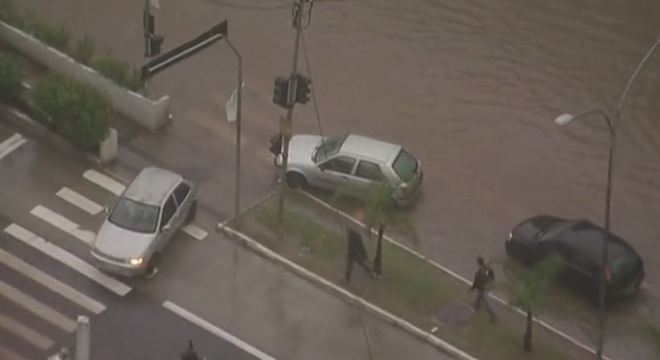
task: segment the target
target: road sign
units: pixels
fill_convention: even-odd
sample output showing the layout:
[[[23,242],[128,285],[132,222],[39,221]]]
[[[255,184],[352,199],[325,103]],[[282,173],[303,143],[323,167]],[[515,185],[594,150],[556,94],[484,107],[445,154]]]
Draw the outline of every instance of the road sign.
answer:
[[[227,36],[228,28],[226,19],[225,20],[192,40],[185,43],[169,51],[150,61],[141,68],[141,77],[143,81],[149,78],[168,67],[184,59],[209,46],[215,42],[222,39]]]

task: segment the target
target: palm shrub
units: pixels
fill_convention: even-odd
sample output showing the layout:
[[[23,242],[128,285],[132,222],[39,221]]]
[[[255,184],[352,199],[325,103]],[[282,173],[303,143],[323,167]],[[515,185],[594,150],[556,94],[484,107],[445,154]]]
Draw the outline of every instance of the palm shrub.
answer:
[[[93,67],[106,77],[112,80],[119,85],[134,91],[140,89],[141,85],[140,75],[138,71],[131,67],[128,63],[108,57],[104,57],[94,62]]]
[[[383,237],[387,227],[391,226],[404,231],[412,236],[413,242],[418,240],[416,229],[401,207],[394,201],[394,192],[397,190],[391,185],[384,181],[377,181],[372,184],[366,192],[362,189],[347,186],[341,188],[336,191],[331,202],[335,202],[346,194],[360,199],[365,210],[365,224],[370,232],[376,229],[377,237],[376,253],[374,259],[373,270],[378,275],[382,275],[383,253],[383,247],[382,245]]]
[[[85,65],[90,65],[95,51],[95,44],[93,40],[90,36],[86,35],[76,42],[74,58],[81,63]]]
[[[519,265],[510,261],[506,263],[504,268],[506,277],[508,281],[506,287],[512,299],[513,305],[520,307],[526,314],[526,327],[523,339],[523,350],[532,352],[533,319],[535,315],[543,307],[543,301],[547,296],[546,292],[549,286],[561,270],[564,264],[558,256],[548,256],[529,270],[525,269]]]
[[[25,77],[23,65],[16,57],[2,53],[0,56],[0,100],[9,101],[14,101],[18,99],[22,92],[22,83]]]
[[[55,130],[59,132],[75,144],[86,149],[93,149],[108,135],[110,119],[112,111],[109,102],[94,88],[71,77],[58,74],[49,74],[41,79],[36,85],[32,96],[36,107],[46,115],[44,121]]]

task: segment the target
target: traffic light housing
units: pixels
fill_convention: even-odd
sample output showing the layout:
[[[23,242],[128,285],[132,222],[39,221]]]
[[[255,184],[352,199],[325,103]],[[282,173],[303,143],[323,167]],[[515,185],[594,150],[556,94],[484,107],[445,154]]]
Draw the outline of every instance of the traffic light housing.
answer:
[[[155,34],[155,19],[153,15],[145,12],[143,27],[144,27],[145,45],[145,56],[149,57],[158,55],[161,53],[161,49],[164,39],[162,36]]]
[[[289,78],[281,77],[276,77],[274,83],[273,102],[281,107],[286,108],[290,108],[289,97],[289,89],[290,83]]]
[[[296,74],[296,83],[297,81],[296,87],[295,102],[305,104],[310,100],[311,88],[311,83],[312,83],[311,79],[304,76],[300,74]]]
[[[164,40],[163,36],[153,34],[147,38],[148,47],[147,52],[147,56],[155,56],[160,54],[161,52],[161,47]]]

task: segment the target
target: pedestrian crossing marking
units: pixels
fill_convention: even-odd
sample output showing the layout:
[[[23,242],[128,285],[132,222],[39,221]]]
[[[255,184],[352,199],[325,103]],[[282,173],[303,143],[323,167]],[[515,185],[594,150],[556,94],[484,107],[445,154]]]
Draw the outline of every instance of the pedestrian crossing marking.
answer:
[[[0,248],[0,262],[23,274],[44,286],[93,313],[98,314],[105,310],[105,306],[97,301],[67,285],[63,283],[42,271],[19,258]]]
[[[73,332],[76,328],[76,322],[26,294],[12,286],[0,280],[0,295],[4,296],[15,303],[45,320],[67,332]]]
[[[56,194],[56,195],[79,208],[92,215],[96,215],[102,211],[104,208],[100,205],[80,194],[72,190],[67,187],[62,187]]]
[[[0,313],[0,328],[3,328],[7,331],[21,338],[35,346],[43,350],[46,350],[54,345],[53,341],[42,334]],[[23,360],[24,358],[10,350],[5,348],[4,349],[0,343],[0,359],[6,360],[10,360],[14,359],[19,360]]]
[[[194,224],[187,224],[181,229],[185,232],[196,239],[201,241],[202,240],[208,235],[207,231],[198,226]]]
[[[105,189],[113,193],[118,196],[122,194],[126,187],[126,186],[114,179],[100,172],[93,169],[89,169],[83,173],[83,177],[88,180]]]
[[[114,278],[107,275],[88,263],[63,249],[49,242],[17,224],[13,223],[4,229],[5,232],[47,255],[52,257],[118,295],[123,296],[130,292],[132,288],[119,281]]]
[[[29,212],[33,215],[40,218],[63,231],[68,233],[78,239],[89,245],[94,241],[95,235],[93,232],[86,230],[80,229],[78,225],[72,221],[57,213],[41,205],[37,205]]]
[[[16,149],[28,141],[19,133],[16,133],[1,143],[0,144],[0,160],[6,156]]]

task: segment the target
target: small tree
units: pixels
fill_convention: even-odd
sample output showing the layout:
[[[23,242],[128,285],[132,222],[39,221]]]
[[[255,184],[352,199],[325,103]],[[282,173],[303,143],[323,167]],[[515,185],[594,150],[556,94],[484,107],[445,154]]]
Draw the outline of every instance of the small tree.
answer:
[[[377,243],[373,266],[374,272],[378,275],[382,275],[383,249],[382,242],[385,231],[388,226],[396,227],[411,235],[414,241],[418,239],[415,227],[405,214],[402,208],[398,205],[394,199],[395,189],[391,184],[384,182],[376,182],[365,192],[364,190],[352,187],[345,187],[338,190],[334,195],[334,201],[346,194],[348,194],[361,200],[365,210],[365,224],[370,231],[377,230]]]
[[[0,100],[9,101],[14,101],[18,99],[22,91],[22,82],[24,79],[24,71],[22,63],[16,58],[3,53],[0,57]]]
[[[128,64],[127,62],[119,61],[110,57],[105,57],[94,61],[93,66],[94,68],[107,78],[112,80],[119,85],[131,90],[139,90],[142,85],[139,72]]]
[[[57,131],[61,132],[66,137],[75,144],[87,149],[91,149],[102,141],[107,135],[112,111],[109,102],[95,89],[70,77],[58,74],[49,74],[40,80],[35,87],[33,94],[33,100],[38,109],[48,117],[44,120]]]
[[[95,51],[95,44],[93,40],[90,36],[86,35],[78,40],[76,44],[75,52],[74,56],[76,60],[85,65],[90,65]]]
[[[533,318],[543,305],[543,301],[546,297],[546,290],[563,266],[563,263],[559,257],[553,256],[549,256],[536,265],[530,270],[523,269],[520,265],[508,261],[505,267],[505,272],[509,281],[507,288],[511,295],[513,304],[523,309],[526,313],[526,327],[523,339],[523,349],[526,351],[532,351]]]

